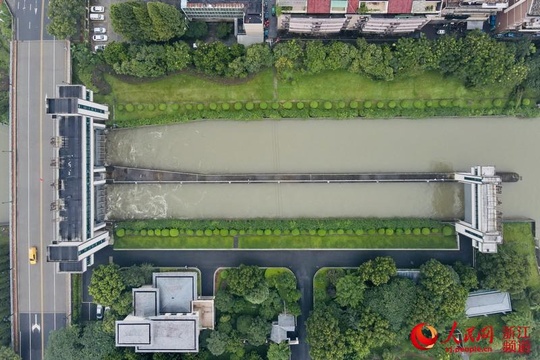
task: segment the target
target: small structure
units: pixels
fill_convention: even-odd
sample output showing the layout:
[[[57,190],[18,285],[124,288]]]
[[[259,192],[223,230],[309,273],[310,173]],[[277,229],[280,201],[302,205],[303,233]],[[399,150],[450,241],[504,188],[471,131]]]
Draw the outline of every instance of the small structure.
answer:
[[[144,286],[133,290],[133,313],[129,315],[122,321],[116,321],[116,346],[135,347],[135,352],[171,352],[182,353],[199,351],[199,334],[201,329],[214,329],[214,309],[213,298],[198,298],[197,293],[197,272],[169,272],[167,273],[153,273],[153,286]]]
[[[471,239],[473,246],[483,253],[497,253],[497,246],[503,242],[502,229],[502,214],[498,208],[500,203],[498,196],[502,191],[502,181],[500,176],[496,175],[494,166],[476,166],[471,168],[471,173],[455,173],[455,180],[465,184],[465,218],[456,222],[455,226],[457,234],[463,235]]]
[[[510,295],[508,292],[481,290],[479,291],[471,292],[468,297],[466,303],[466,317],[485,316],[495,314],[511,312],[512,310]]]
[[[296,333],[296,317],[291,314],[284,313],[278,315],[278,322],[274,321],[272,324],[271,334],[270,339],[274,342],[278,344],[284,341],[291,345],[295,345],[299,343]]]

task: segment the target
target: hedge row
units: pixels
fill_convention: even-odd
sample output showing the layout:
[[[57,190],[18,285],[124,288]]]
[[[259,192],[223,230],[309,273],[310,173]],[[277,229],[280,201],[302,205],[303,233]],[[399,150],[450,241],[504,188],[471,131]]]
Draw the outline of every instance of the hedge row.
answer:
[[[115,108],[119,111],[125,111],[129,112],[138,111],[155,111],[153,110],[164,111],[168,110],[177,111],[199,111],[208,110],[217,111],[266,110],[270,108],[276,110],[280,109],[291,110],[296,109],[301,110],[305,108],[330,110],[335,109],[383,109],[387,108],[392,109],[408,109],[443,108],[482,108],[486,109],[520,105],[526,107],[532,104],[531,99],[523,99],[520,104],[502,99],[486,99],[473,101],[469,101],[462,99],[443,99],[441,100],[404,100],[376,101],[372,100],[347,102],[343,101],[312,101],[308,102],[300,101],[266,102],[238,102],[230,103],[226,102],[218,103],[214,102],[208,103],[184,103],[180,104],[176,103],[172,104],[161,103],[157,105],[151,104],[120,104]]]

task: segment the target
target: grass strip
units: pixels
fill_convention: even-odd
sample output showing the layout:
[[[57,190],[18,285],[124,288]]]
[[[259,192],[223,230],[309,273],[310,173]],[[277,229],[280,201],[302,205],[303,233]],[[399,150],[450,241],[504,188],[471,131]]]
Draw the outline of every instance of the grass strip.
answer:
[[[128,236],[120,238],[116,238],[114,245],[115,249],[193,249],[233,249],[233,237],[228,236],[224,237],[219,236],[201,237],[194,236],[168,237],[144,236]]]
[[[537,262],[535,256],[535,250],[534,237],[532,231],[532,223],[503,223],[503,238],[505,243],[514,243],[517,252],[528,259],[530,270],[530,278],[528,286],[534,288],[540,289],[540,276],[537,267]]]

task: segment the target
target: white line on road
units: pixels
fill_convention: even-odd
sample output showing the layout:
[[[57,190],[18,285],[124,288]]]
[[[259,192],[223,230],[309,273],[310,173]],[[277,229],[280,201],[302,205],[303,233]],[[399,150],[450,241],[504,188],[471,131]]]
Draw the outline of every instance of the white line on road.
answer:
[[[27,192],[28,190],[27,200],[27,249],[31,248],[30,247],[30,225],[31,221],[30,214],[30,142],[30,101],[28,101],[27,108],[27,164]],[[31,329],[31,319],[30,315],[31,309],[31,278],[30,274],[31,270],[29,262],[27,262],[28,272],[28,303],[29,309],[28,324]],[[28,43],[28,54],[27,52],[28,60],[28,71],[27,75],[28,79],[27,88],[29,92],[30,89],[30,60],[31,56],[30,47],[30,43]],[[29,348],[32,349],[32,336],[29,336]],[[32,357],[32,353],[30,350],[30,360]]]
[[[36,8],[34,10],[36,16],[37,14],[38,9]]]
[[[31,22],[29,22],[28,27],[30,30],[31,28]]]

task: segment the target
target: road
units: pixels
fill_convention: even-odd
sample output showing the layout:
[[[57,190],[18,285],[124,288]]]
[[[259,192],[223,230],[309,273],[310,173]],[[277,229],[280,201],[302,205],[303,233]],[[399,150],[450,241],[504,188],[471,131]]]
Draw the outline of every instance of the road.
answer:
[[[202,274],[202,295],[213,295],[213,276],[218,267],[234,267],[241,264],[256,265],[265,267],[276,266],[290,268],[296,275],[302,296],[301,301],[302,316],[298,317],[300,345],[293,346],[293,359],[309,359],[306,338],[305,320],[312,309],[312,280],[315,273],[320,267],[334,266],[345,267],[356,267],[361,263],[379,256],[392,256],[399,268],[417,268],[429,259],[434,258],[446,264],[451,264],[458,260],[471,265],[473,253],[470,240],[460,239],[460,250],[410,250],[406,251],[386,250],[351,250],[335,251],[313,250],[287,251],[254,251],[250,250],[212,251],[180,251],[162,250],[114,251],[109,247],[96,254],[95,264],[107,264],[111,256],[114,262],[122,266],[129,266],[133,264],[149,263],[162,267],[196,267],[200,269]],[[95,266],[85,273],[83,277],[83,301],[88,302],[93,301],[87,291],[91,276],[91,271]]]
[[[12,0],[8,2],[15,16],[14,22],[16,31],[14,44],[16,75],[14,83],[17,95],[15,124],[16,130],[16,190],[14,238],[16,242],[16,280],[14,284],[16,292],[14,321],[16,330],[15,347],[23,359],[42,359],[46,344],[50,331],[65,326],[69,310],[68,293],[69,289],[68,276],[57,274],[55,264],[46,262],[45,252],[47,244],[53,239],[54,224],[49,204],[53,201],[53,190],[50,185],[53,180],[53,171],[49,164],[54,153],[49,141],[53,135],[53,122],[45,113],[45,98],[56,94],[56,85],[70,80],[69,67],[69,45],[63,41],[56,41],[46,33],[46,14],[48,1],[34,0]],[[38,247],[38,264],[30,265],[28,259],[28,249],[32,246]]]

